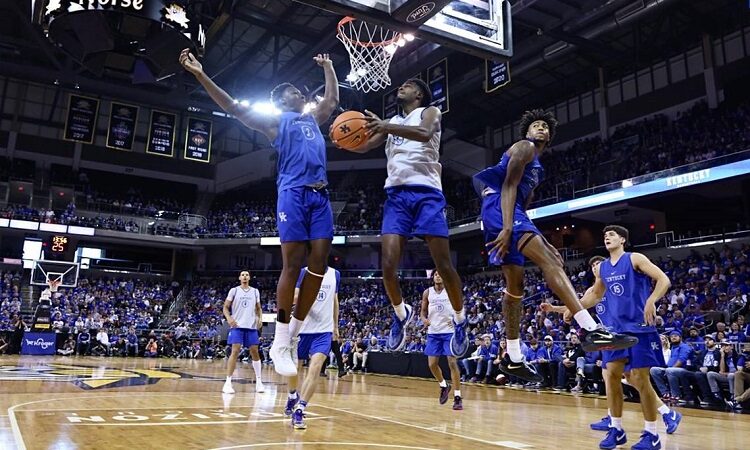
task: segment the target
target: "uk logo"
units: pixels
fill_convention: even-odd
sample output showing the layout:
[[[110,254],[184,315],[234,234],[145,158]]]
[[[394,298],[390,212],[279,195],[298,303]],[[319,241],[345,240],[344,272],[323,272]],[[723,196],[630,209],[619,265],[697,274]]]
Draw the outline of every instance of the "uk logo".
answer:
[[[405,140],[406,139],[400,136],[393,136],[393,144],[397,146],[399,146],[403,144]]]
[[[287,216],[285,212],[279,212],[279,221],[282,222],[286,222],[287,220]]]

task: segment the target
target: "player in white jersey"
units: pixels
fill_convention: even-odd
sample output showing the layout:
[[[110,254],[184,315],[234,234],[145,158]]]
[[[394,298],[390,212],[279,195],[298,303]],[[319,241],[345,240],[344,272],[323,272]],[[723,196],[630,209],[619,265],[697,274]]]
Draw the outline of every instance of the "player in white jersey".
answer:
[[[223,313],[230,327],[226,343],[233,346],[228,361],[227,378],[221,392],[228,394],[234,394],[235,392],[232,386],[232,376],[235,370],[238,357],[243,346],[249,348],[256,379],[256,392],[265,392],[261,377],[262,366],[258,350],[259,338],[259,333],[262,323],[262,313],[259,290],[249,285],[250,277],[249,271],[242,271],[239,276],[240,285],[231,289],[228,294],[223,307]]]
[[[295,429],[306,429],[304,410],[314,394],[319,374],[330,352],[332,340],[338,338],[338,312],[339,308],[338,293],[340,281],[340,271],[327,266],[316,300],[300,329],[297,356],[298,360],[309,360],[308,370],[303,383],[298,392],[298,376],[288,377],[288,398],[285,409],[285,414],[292,417],[292,424]],[[306,272],[307,266],[301,270],[295,291],[295,305],[298,298],[299,290]],[[298,373],[302,363],[298,362]]]
[[[446,201],[442,191],[439,152],[441,133],[441,111],[430,104],[433,97],[426,83],[418,79],[409,79],[398,88],[397,99],[404,112],[388,120],[382,120],[372,112],[366,110],[370,135],[367,144],[357,151],[364,153],[385,143],[388,176],[385,185],[387,199],[384,205],[382,231],[382,266],[384,286],[395,311],[395,315],[387,344],[390,350],[397,351],[403,348],[406,340],[405,328],[414,316],[412,306],[404,304],[399,282],[398,271],[403,249],[408,239],[412,237],[422,238],[427,242],[434,264],[442,275],[454,315],[454,335],[450,345],[453,355],[462,356],[468,348],[468,338],[465,330],[466,318],[464,313],[461,280],[451,261],[448,234],[448,226],[445,213]]]
[[[430,370],[440,385],[440,393],[439,400],[440,404],[445,404],[449,398],[451,386],[444,378],[439,362],[441,356],[445,356],[448,361],[454,388],[454,397],[453,410],[463,410],[460,386],[460,371],[457,362],[450,349],[450,340],[454,332],[454,326],[450,306],[450,302],[441,277],[438,271],[434,270],[432,275],[434,286],[423,291],[420,313],[421,320],[428,327],[426,345],[424,352],[428,357],[428,363]]]

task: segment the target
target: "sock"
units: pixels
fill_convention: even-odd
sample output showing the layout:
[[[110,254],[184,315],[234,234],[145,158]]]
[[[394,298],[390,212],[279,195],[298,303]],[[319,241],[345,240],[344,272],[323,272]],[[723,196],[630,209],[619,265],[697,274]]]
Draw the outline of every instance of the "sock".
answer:
[[[440,382],[439,383],[440,387],[447,387],[447,383],[445,379]]]
[[[254,370],[257,382],[260,383],[261,379],[261,373],[262,369],[261,362],[260,360],[257,361],[253,360],[252,362],[253,370]]]
[[[283,322],[276,321],[275,333],[274,340],[275,345],[278,341],[278,345],[285,346],[290,346],[290,341],[289,324],[281,323]]]
[[[463,308],[459,311],[454,311],[454,319],[457,324],[461,324],[462,323],[466,320],[465,313],[464,309]]]
[[[508,354],[512,362],[520,362],[524,359],[520,349],[520,339],[507,339],[507,348]]]
[[[607,415],[611,420],[612,413],[611,415],[611,411],[612,410],[608,409],[607,414]]]
[[[657,435],[657,422],[655,421],[651,422],[647,421],[643,422],[645,423],[644,430],[654,435]]]
[[[288,394],[288,398],[291,399],[297,399],[298,395],[296,391],[297,390],[291,390]]]
[[[296,338],[298,335],[303,323],[304,323],[304,320],[299,320],[294,317],[292,317],[289,324],[289,336],[290,340]]]
[[[462,397],[461,396],[461,390],[454,390],[454,396]]]
[[[303,411],[303,413],[307,405],[307,401],[300,399],[300,400],[297,405],[297,409]]]
[[[597,324],[592,317],[588,311],[584,309],[574,314],[574,318],[580,326],[588,331],[592,331],[597,329]]]
[[[615,428],[618,430],[622,430],[622,419],[621,417],[615,418],[617,417],[611,417],[611,422],[610,427]]]
[[[663,404],[658,408],[658,412],[662,415],[667,414],[671,411],[669,407],[667,405]]]
[[[401,320],[405,320],[407,317],[407,312],[405,307],[405,303],[403,301],[398,305],[394,306],[394,309],[396,314],[400,321]]]
[[[232,376],[227,376],[226,378],[226,382],[231,384],[232,380]]]

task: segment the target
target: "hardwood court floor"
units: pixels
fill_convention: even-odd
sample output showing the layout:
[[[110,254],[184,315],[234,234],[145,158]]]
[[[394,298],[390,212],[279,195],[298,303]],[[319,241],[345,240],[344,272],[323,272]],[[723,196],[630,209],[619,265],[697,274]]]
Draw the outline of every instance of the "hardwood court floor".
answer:
[[[247,384],[244,378],[252,379],[252,368],[246,364],[239,364],[234,396],[223,396],[220,391],[224,380],[225,362],[191,360],[0,356],[0,449],[283,449],[517,449],[596,449],[603,433],[590,430],[588,424],[601,418],[607,409],[603,399],[464,385],[464,411],[453,411],[450,404],[438,405],[436,382],[374,375],[351,375],[339,380],[334,374],[319,380],[318,394],[308,408],[308,430],[294,431],[283,413],[287,387],[271,368],[263,368],[267,392],[256,395],[253,383]],[[684,420],[676,435],[666,436],[662,422],[658,423],[664,449],[745,449],[750,435],[750,416],[682,408]],[[631,445],[636,442],[643,424],[638,404],[626,404],[624,423]]]

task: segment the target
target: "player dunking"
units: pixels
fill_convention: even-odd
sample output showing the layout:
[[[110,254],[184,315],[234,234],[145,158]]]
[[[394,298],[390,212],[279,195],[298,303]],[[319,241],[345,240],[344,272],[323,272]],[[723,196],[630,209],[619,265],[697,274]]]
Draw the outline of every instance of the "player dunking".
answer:
[[[305,409],[314,394],[319,374],[331,350],[332,339],[338,339],[338,313],[339,309],[338,290],[340,282],[340,271],[327,267],[317,298],[311,310],[300,331],[300,337],[298,349],[298,356],[300,360],[309,360],[309,367],[302,386],[297,393],[299,377],[295,376],[288,377],[288,383],[289,393],[284,413],[291,418],[292,424],[295,429],[306,429],[305,416]],[[301,271],[297,285],[299,289],[305,275],[305,268]],[[295,292],[295,300],[299,292],[298,288]]]
[[[331,61],[327,54],[315,56],[314,61],[325,70],[325,92],[323,98],[310,113],[303,114],[305,99],[301,92],[290,83],[282,83],[271,91],[271,102],[283,112],[279,115],[267,115],[243,107],[212,81],[203,71],[202,66],[186,48],[180,55],[180,64],[195,76],[210,96],[222,109],[238,118],[244,125],[265,135],[278,152],[277,201],[277,226],[280,234],[283,268],[277,287],[278,310],[274,341],[269,353],[276,371],[285,377],[298,374],[294,358],[295,342],[303,322],[311,307],[322,282],[333,236],[333,215],[327,191],[326,158],[325,142],[318,125],[328,120],[338,104],[338,81]],[[297,305],[293,318],[291,312],[294,295],[295,282],[304,263],[308,245],[310,251]]]
[[[422,238],[426,241],[434,263],[441,275],[453,310],[454,334],[450,342],[451,351],[457,356],[462,356],[468,347],[461,281],[451,261],[447,220],[445,215],[446,201],[442,191],[439,151],[441,132],[441,113],[439,109],[430,105],[432,98],[429,88],[421,79],[409,79],[398,88],[397,99],[404,113],[383,121],[372,112],[366,110],[370,136],[367,144],[357,151],[363,153],[385,144],[388,176],[385,183],[387,198],[383,208],[382,239],[382,265],[384,286],[395,311],[395,315],[387,342],[388,349],[395,351],[402,349],[406,341],[405,328],[415,315],[412,307],[404,303],[399,283],[398,268],[406,241],[413,236]]]
[[[228,394],[234,394],[235,392],[232,386],[232,376],[235,370],[238,357],[243,346],[249,348],[256,380],[256,392],[263,393],[264,389],[261,377],[262,366],[258,350],[259,340],[259,332],[262,322],[262,311],[259,292],[256,288],[249,286],[250,276],[249,271],[242,271],[239,276],[240,285],[231,289],[228,294],[223,307],[223,313],[230,327],[226,343],[232,346],[231,353],[229,357],[226,381],[221,392]]]
[[[521,302],[524,290],[523,282],[525,257],[529,258],[542,270],[546,283],[573,313],[575,319],[582,328],[588,331],[583,343],[584,350],[589,351],[600,349],[618,349],[630,347],[638,341],[635,337],[610,333],[596,323],[587,310],[583,309],[574,289],[563,268],[562,258],[555,248],[549,244],[529,218],[526,212],[534,190],[543,178],[544,171],[538,158],[554,137],[557,122],[552,114],[541,110],[534,110],[525,112],[521,119],[519,130],[524,139],[515,143],[502,157],[499,163],[476,174],[474,178],[486,186],[482,192],[483,200],[481,211],[486,244],[490,248],[489,255],[490,263],[502,266],[506,286],[503,303],[507,337],[507,353],[500,363],[499,368],[507,374],[532,382],[541,382],[543,378],[521,353],[520,334]]]
[[[603,363],[606,368],[607,401],[610,412],[608,434],[600,444],[601,449],[612,449],[627,442],[627,438],[622,426],[623,394],[621,380],[624,373],[629,383],[639,392],[645,424],[640,441],[631,448],[637,450],[657,450],[661,448],[661,442],[656,429],[657,412],[661,414],[669,434],[674,434],[683,416],[663,404],[659,399],[650,382],[650,367],[665,367],[659,335],[655,327],[656,309],[654,303],[667,292],[671,284],[667,275],[642,254],[625,252],[624,247],[630,234],[626,228],[615,225],[604,227],[604,242],[610,258],[593,257],[589,262],[595,277],[595,284],[586,291],[580,302],[587,308],[596,306],[598,316],[604,325],[616,331],[638,336],[638,343],[631,348],[613,351],[603,351]],[[565,313],[565,307],[547,307],[543,309]],[[656,284],[652,291],[652,279]]]
[[[457,362],[450,349],[450,340],[454,332],[454,327],[450,307],[450,303],[439,272],[435,270],[432,275],[434,286],[425,290],[423,293],[420,311],[422,322],[428,327],[426,345],[424,352],[428,357],[428,363],[430,370],[440,385],[440,393],[439,398],[440,404],[446,403],[450,394],[451,385],[447,383],[443,376],[439,363],[440,357],[445,356],[448,360],[454,391],[454,397],[453,410],[463,410],[460,386],[460,371]]]

